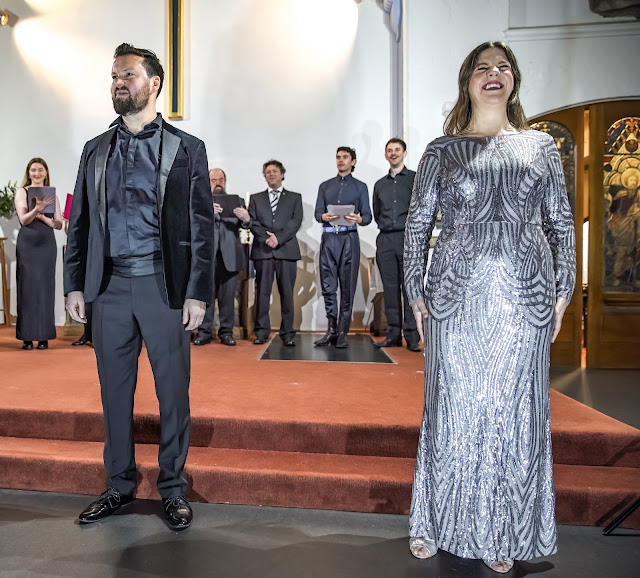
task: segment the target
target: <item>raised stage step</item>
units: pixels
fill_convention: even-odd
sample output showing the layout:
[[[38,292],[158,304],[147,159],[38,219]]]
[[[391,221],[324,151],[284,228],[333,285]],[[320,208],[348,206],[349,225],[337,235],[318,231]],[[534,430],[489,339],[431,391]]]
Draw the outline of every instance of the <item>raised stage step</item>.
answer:
[[[191,447],[186,469],[192,488],[189,498],[194,501],[294,507],[401,514],[408,514],[414,465],[414,459],[289,452],[280,452],[201,447]],[[0,446],[0,487],[88,494],[100,494],[104,489],[104,472],[102,464],[102,444],[98,442],[80,442],[4,437]],[[554,467],[557,495],[557,517],[559,524],[602,525],[610,520],[629,503],[640,489],[640,468],[578,466],[558,464]],[[155,487],[157,472],[157,445],[142,444],[135,447],[140,478],[137,493],[140,498],[158,498]],[[626,527],[640,527],[640,510],[628,520]]]
[[[417,426],[390,425],[383,423],[340,423],[330,414],[323,420],[319,416],[316,421],[281,419],[277,421],[250,417],[199,416],[196,412],[192,417],[191,446],[287,452],[319,453],[408,458],[415,458],[419,431]],[[552,422],[553,463],[577,465],[633,467],[640,468],[640,430],[622,423],[557,392],[551,391]],[[71,411],[0,408],[0,436],[23,438],[35,437],[56,440],[100,442],[104,439],[103,417],[101,411]],[[142,444],[157,444],[159,440],[159,418],[157,414],[136,413],[135,420],[136,442]]]

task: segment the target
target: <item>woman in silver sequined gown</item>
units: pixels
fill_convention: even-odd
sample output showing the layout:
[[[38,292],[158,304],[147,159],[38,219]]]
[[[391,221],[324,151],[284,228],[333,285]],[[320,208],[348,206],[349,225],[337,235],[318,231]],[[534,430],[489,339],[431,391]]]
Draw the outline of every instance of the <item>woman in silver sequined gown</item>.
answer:
[[[460,72],[460,98],[444,129],[448,134],[429,143],[418,169],[406,228],[404,257],[406,290],[425,338],[425,402],[414,481],[410,520],[411,552],[425,559],[441,548],[461,557],[483,559],[495,572],[508,572],[516,561],[552,554],[557,550],[549,411],[549,352],[575,284],[575,244],[573,219],[565,190],[561,161],[553,139],[544,133],[528,129],[518,98],[520,77],[514,55],[503,43],[484,43],[468,56]],[[443,224],[424,286],[426,259],[434,220],[440,210]],[[500,109],[504,112],[503,124],[498,123]]]

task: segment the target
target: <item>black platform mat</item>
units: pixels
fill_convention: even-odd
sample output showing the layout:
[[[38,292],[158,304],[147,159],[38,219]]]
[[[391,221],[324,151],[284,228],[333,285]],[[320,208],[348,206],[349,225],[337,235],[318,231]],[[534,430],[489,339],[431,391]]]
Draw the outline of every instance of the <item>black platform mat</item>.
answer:
[[[374,347],[374,341],[367,335],[348,335],[348,348],[338,349],[333,346],[314,346],[314,341],[320,339],[323,334],[297,334],[295,338],[296,347],[285,347],[277,334],[272,340],[261,358],[263,360],[310,361],[329,361],[359,363],[395,363],[384,350]]]

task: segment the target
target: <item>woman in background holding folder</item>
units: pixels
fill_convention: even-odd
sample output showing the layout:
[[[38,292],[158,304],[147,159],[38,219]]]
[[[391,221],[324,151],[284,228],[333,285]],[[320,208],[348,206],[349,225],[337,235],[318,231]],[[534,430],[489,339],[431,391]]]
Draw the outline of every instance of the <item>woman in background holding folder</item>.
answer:
[[[37,349],[48,349],[48,340],[55,339],[56,333],[54,314],[55,286],[55,276],[57,249],[53,229],[61,229],[63,224],[59,203],[54,193],[39,199],[28,193],[31,187],[50,186],[48,167],[43,158],[34,158],[29,161],[21,187],[16,190],[15,199],[15,207],[21,226],[17,239],[16,253],[17,267],[17,315],[16,338],[23,341],[22,349],[28,350],[33,349],[33,341],[38,341]]]

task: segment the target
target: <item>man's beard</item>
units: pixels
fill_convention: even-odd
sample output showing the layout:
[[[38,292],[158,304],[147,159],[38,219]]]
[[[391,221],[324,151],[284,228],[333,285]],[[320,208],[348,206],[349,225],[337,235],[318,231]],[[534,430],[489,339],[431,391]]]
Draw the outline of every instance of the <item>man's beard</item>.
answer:
[[[144,86],[134,97],[130,92],[128,97],[124,99],[115,97],[115,95],[112,96],[112,100],[115,112],[120,115],[126,115],[139,113],[141,111],[147,106],[150,96],[150,90],[148,86]]]

